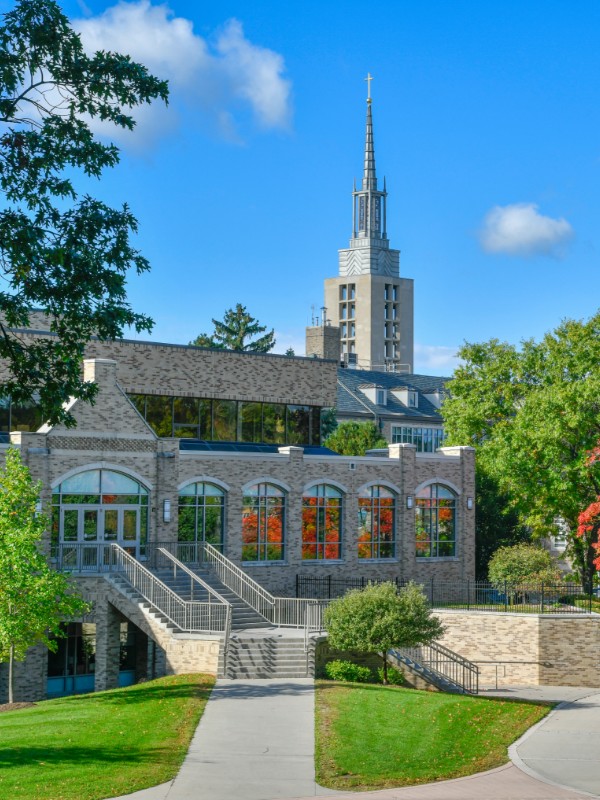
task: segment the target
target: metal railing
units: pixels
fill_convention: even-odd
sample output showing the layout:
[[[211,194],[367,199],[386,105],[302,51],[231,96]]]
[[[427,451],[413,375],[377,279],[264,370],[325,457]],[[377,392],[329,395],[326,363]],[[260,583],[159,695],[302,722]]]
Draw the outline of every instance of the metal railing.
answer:
[[[138,561],[117,544],[111,544],[114,562],[111,571],[125,578],[133,588],[181,631],[186,632],[218,633],[223,634],[227,631],[230,614],[230,605],[224,602],[205,602],[184,600]]]
[[[113,571],[115,567],[114,552],[112,548],[112,543],[61,543],[52,545],[50,552],[51,563],[55,570],[79,573],[92,573]]]
[[[417,667],[421,666],[438,678],[445,684],[450,684],[459,692],[477,695],[479,682],[479,669],[477,665],[467,659],[437,643],[409,648],[398,648],[390,650],[389,653],[398,660],[404,663],[413,664]]]
[[[589,613],[593,611],[594,597],[580,585],[571,583],[512,585],[507,582],[502,585],[493,585],[486,581],[463,580],[445,581],[433,579],[424,582],[422,588],[432,608],[446,608],[459,610],[525,613],[541,613],[574,614]],[[298,575],[296,579],[296,596],[302,598],[332,599],[342,596],[349,590],[363,588],[370,583],[381,583],[385,580],[372,580],[364,577],[350,578],[338,578],[331,576],[318,576]],[[390,580],[400,589],[407,584],[408,580],[398,578]]]

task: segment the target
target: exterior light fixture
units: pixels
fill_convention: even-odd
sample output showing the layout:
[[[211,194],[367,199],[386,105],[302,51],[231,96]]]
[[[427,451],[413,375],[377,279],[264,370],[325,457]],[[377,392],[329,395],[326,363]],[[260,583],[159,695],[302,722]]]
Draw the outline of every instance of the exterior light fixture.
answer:
[[[171,522],[171,500],[164,500],[163,505],[163,522]]]
[[[468,510],[472,510],[473,508],[473,499],[472,497],[468,497],[467,500],[467,508]]]
[[[414,497],[411,495],[407,495],[406,498],[406,508],[410,510],[411,509],[413,508],[414,502]]]

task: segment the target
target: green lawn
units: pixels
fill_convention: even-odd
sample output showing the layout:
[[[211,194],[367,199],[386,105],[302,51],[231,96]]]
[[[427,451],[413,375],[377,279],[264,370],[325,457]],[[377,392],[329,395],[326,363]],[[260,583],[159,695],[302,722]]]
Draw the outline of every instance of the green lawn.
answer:
[[[321,681],[317,683],[316,706],[316,770],[318,783],[329,788],[366,790],[423,783],[460,777],[500,766],[508,761],[507,750],[509,745],[550,711],[549,705],[455,695],[384,686],[349,684]]]
[[[34,707],[0,714],[0,797],[12,800],[95,800],[128,793],[169,780],[175,775],[186,753],[192,736],[214,683],[214,677],[206,675],[184,675],[168,677],[118,690],[41,702]]]

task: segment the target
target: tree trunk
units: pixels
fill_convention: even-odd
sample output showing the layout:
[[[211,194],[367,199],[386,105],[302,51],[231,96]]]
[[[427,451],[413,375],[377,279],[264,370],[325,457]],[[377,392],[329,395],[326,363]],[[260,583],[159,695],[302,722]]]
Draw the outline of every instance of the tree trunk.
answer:
[[[387,651],[384,651],[382,655],[383,665],[383,684],[386,685],[388,684],[388,668],[387,655]]]
[[[9,665],[8,688],[8,702],[12,704],[14,702],[13,687],[13,681],[14,659],[14,645],[11,644],[9,652]]]

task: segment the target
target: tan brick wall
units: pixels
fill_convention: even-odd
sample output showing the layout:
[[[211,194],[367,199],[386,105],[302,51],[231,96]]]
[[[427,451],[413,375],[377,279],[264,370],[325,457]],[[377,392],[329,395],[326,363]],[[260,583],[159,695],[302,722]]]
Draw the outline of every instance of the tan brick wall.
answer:
[[[598,686],[600,682],[600,616],[569,616],[435,610],[436,614],[447,628],[440,643],[477,664],[480,669],[480,685],[485,686],[532,685]]]

